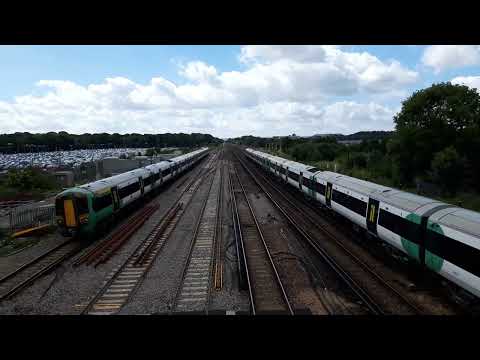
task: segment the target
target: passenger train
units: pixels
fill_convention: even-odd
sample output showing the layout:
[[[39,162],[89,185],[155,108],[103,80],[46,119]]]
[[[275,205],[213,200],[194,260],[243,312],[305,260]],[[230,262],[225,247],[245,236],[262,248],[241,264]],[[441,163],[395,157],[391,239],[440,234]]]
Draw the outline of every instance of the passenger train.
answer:
[[[183,172],[190,168],[208,154],[208,147],[164,161],[80,186],[68,189],[57,195],[55,201],[57,223],[61,229],[64,235],[79,234],[89,236],[94,234],[100,225],[104,225],[121,211],[127,211],[128,206],[160,187],[167,181],[177,177]]]
[[[346,218],[373,236],[387,243],[422,265],[476,296],[480,298],[480,213],[472,211],[421,196],[329,171],[321,171],[315,167],[292,161],[251,149],[246,149],[247,156],[283,180],[337,213]]]

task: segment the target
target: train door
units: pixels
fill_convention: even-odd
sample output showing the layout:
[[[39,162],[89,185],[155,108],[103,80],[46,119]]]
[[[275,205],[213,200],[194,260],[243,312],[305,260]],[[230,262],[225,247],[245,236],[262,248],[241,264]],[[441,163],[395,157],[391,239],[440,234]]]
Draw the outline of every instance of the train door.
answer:
[[[300,172],[299,179],[298,184],[299,182],[299,189],[302,190],[303,176],[303,172]]]
[[[158,174],[160,181],[160,185],[163,184],[163,176],[162,171],[160,168]]]
[[[379,211],[379,201],[371,198],[369,200],[367,214],[367,227],[368,231],[376,235],[377,233],[377,222]]]
[[[285,172],[285,180],[288,184],[288,174],[289,170],[287,169],[289,169],[287,165]]]
[[[328,182],[327,183],[326,192],[325,197],[326,195],[326,205],[331,208],[331,201],[332,197],[333,187],[332,183]]]
[[[315,185],[316,181],[314,177],[315,176],[311,176],[310,181],[310,186],[309,190],[310,190],[309,192],[312,198],[314,199],[316,198],[315,195]]]
[[[73,199],[65,199],[63,205],[64,205],[65,223],[66,227],[75,227],[77,226],[77,222],[76,211]]]
[[[111,193],[112,197],[113,207],[114,212],[119,210],[120,206],[120,200],[118,192],[118,188],[119,187],[115,186],[111,188]]]
[[[139,180],[141,194],[143,197],[144,191],[144,185],[143,178],[141,177],[138,178]]]

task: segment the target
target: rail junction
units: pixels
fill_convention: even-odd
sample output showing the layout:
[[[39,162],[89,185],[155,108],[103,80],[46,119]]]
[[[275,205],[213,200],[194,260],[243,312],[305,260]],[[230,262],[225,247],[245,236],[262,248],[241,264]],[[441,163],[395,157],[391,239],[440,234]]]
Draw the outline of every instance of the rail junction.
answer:
[[[0,313],[40,313],[98,315],[127,314],[214,314],[289,315],[308,314],[331,315],[352,314],[387,315],[453,314],[460,311],[452,302],[433,291],[412,292],[408,285],[412,279],[371,254],[354,240],[353,232],[344,231],[318,207],[288,185],[280,182],[246,156],[242,148],[226,144],[210,151],[207,157],[143,203],[132,208],[131,212],[108,230],[106,235],[89,242],[77,237],[69,238],[18,266],[15,270],[0,276]],[[53,273],[59,275],[55,282],[44,285],[38,280]]]

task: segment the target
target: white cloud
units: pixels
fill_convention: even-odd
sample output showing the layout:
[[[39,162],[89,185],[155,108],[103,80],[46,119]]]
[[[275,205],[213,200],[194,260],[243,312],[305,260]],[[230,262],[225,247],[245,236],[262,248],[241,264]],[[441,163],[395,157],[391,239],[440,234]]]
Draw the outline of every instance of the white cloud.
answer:
[[[246,46],[241,49],[240,60],[246,64],[245,70],[220,72],[213,66],[200,61],[194,61],[179,66],[179,74],[188,81],[184,84],[176,84],[162,77],[154,77],[148,84],[140,84],[123,77],[106,78],[102,83],[83,86],[70,81],[56,80],[41,80],[36,85],[46,91],[41,95],[18,96],[11,102],[0,102],[0,128],[7,132],[22,131],[32,131],[39,132],[64,130],[75,133],[92,132],[143,132],[150,133],[173,132],[205,132],[220,136],[234,136],[252,134],[264,136],[295,133],[303,135],[322,132],[341,132],[348,133],[361,130],[391,129],[393,125],[393,111],[389,108],[372,102],[360,103],[353,101],[355,95],[372,96],[376,99],[402,93],[405,86],[414,83],[418,77],[417,73],[404,67],[397,61],[384,62],[369,53],[343,51],[341,47],[329,46]]]
[[[446,69],[457,68],[479,64],[480,62],[480,46],[472,45],[434,45],[426,48],[423,54],[422,59],[423,64],[427,66],[432,67],[437,74]]]
[[[260,61],[261,62],[270,62],[288,58],[289,59],[300,62],[320,62],[324,60],[325,56],[325,50],[326,46],[310,45],[251,45],[242,47],[240,57],[240,61],[248,64],[248,63]]]
[[[207,82],[217,76],[217,72],[215,68],[204,63],[199,61],[188,62],[187,66],[182,66],[180,73],[182,75],[188,79],[193,81],[200,82]]]
[[[459,76],[461,77],[456,77],[450,81],[453,84],[458,84],[465,85],[471,88],[476,88],[479,93],[480,91],[480,76]]]

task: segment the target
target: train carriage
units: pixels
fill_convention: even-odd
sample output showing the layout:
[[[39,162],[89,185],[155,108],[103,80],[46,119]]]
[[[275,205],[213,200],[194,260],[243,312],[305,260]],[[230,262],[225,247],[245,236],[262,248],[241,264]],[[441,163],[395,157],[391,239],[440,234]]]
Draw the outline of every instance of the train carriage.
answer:
[[[209,148],[203,148],[186,155],[182,155],[179,159],[175,158],[154,164],[80,186],[68,189],[58,194],[55,201],[57,222],[65,234],[75,232],[87,235],[94,234],[99,225],[112,218],[117,212],[127,208],[131,204],[138,201],[167,181],[177,176],[205,156]],[[186,159],[190,159],[188,165]]]
[[[289,183],[374,236],[400,251],[426,268],[434,271],[475,296],[480,297],[480,214],[435,200],[329,171],[320,171],[312,167],[250,149],[246,149],[247,155],[252,159]],[[281,167],[278,172],[275,166]]]

